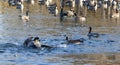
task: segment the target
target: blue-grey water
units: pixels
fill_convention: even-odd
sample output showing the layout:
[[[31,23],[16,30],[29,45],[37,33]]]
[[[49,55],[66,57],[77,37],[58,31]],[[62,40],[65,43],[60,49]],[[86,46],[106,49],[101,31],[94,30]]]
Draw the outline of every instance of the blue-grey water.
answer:
[[[54,17],[53,15],[48,14],[46,10],[40,10],[44,8],[45,7],[40,7],[40,9],[30,11],[30,20],[29,22],[25,22],[20,19],[19,15],[20,15],[19,11],[12,7],[8,8],[1,7],[0,10],[5,12],[1,12],[0,15],[0,65],[118,65],[120,64],[119,59],[120,61],[120,53],[119,55],[120,49],[120,28],[119,21],[117,22],[109,20],[108,21],[98,17],[98,18],[93,17],[95,16],[90,15],[86,22],[83,24],[80,23],[82,22],[74,22],[70,20],[65,20],[67,21],[61,22],[59,20],[59,16]],[[28,36],[39,36],[43,44],[48,44],[48,45],[57,47],[58,48],[50,49],[40,49],[42,50],[35,49],[31,49],[25,48],[21,45]],[[75,39],[84,38],[85,40],[86,41],[78,45],[76,45],[70,44],[72,45],[63,44],[61,43],[65,43],[65,36],[63,35],[67,35],[71,38],[69,39]],[[91,26],[93,27],[93,31],[101,34],[99,38],[88,39],[87,35],[89,28],[87,27]]]

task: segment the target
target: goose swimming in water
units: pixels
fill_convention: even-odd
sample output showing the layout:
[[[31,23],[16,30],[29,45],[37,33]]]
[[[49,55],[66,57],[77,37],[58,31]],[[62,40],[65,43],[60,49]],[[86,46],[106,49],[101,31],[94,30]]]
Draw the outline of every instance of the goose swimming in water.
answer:
[[[90,40],[92,36],[93,37],[94,37],[98,38],[99,36],[99,34],[97,33],[93,33],[92,31],[92,27],[89,27],[89,31],[87,35],[89,38]]]
[[[52,46],[44,45],[41,43],[39,37],[35,37],[33,41],[33,37],[30,37],[26,39],[23,44],[24,47],[33,48],[41,49],[42,47],[47,48],[54,48]]]
[[[29,47],[30,45],[30,44],[34,43],[32,41],[33,37],[29,37],[24,41],[23,46],[25,47]]]
[[[37,48],[41,48],[41,45],[39,37],[35,37],[33,41],[34,46]]]
[[[34,40],[34,44],[36,48],[44,48],[42,47],[47,48],[54,48],[51,46],[45,45],[41,43],[39,37],[35,37]]]
[[[68,36],[66,36],[66,40],[69,45],[70,43],[73,44],[79,44],[84,42],[84,39],[82,38],[73,40],[69,40]]]

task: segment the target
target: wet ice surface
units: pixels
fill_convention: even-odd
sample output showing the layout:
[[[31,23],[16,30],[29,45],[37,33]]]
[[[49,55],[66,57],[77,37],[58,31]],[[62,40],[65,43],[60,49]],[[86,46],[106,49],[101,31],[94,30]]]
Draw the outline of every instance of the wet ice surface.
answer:
[[[107,26],[104,24],[97,26],[97,24],[87,24],[88,26],[93,25],[93,30],[94,32],[98,32],[101,34],[99,38],[88,39],[87,35],[88,31],[88,27],[87,26],[83,27],[81,27],[80,23],[76,23],[69,21],[68,21],[61,23],[59,22],[59,18],[54,16],[50,15],[45,16],[41,14],[31,13],[30,16],[30,21],[26,23],[21,20],[20,21],[19,15],[17,11],[14,11],[14,14],[9,14],[11,13],[7,12],[4,14],[0,14],[0,55],[1,53],[0,60],[0,64],[6,65],[10,64],[9,65],[46,65],[81,65],[79,64],[87,65],[94,65],[98,63],[99,64],[99,61],[102,59],[94,59],[94,54],[98,54],[98,56],[99,56],[103,57],[103,61],[105,56],[106,57],[110,55],[108,54],[109,55],[104,54],[103,56],[99,55],[99,54],[109,52],[115,53],[119,53],[120,51],[120,28],[118,24],[112,22],[113,24],[114,25]],[[44,49],[40,49],[42,50],[24,48],[22,45],[22,44],[27,37],[29,37],[30,36],[39,36],[43,44],[46,44],[57,47],[58,48],[48,49],[50,50]],[[85,40],[85,42],[78,45],[70,44],[72,45],[61,44],[66,42],[65,40],[65,36],[63,35],[67,35],[71,38],[69,39],[75,39],[84,38]],[[84,56],[83,57],[84,58],[78,58],[83,55],[81,54],[88,54],[88,55]],[[104,65],[104,62],[101,62],[100,61],[101,65],[103,63]],[[110,61],[104,61],[109,63]],[[114,63],[115,61],[111,61],[111,64],[112,62]],[[115,59],[112,58],[112,60],[117,60]],[[93,56],[90,55],[89,54],[93,54]],[[116,56],[114,53],[113,56]],[[78,55],[79,56],[74,56],[74,55]],[[111,60],[111,59],[107,59],[107,60]]]

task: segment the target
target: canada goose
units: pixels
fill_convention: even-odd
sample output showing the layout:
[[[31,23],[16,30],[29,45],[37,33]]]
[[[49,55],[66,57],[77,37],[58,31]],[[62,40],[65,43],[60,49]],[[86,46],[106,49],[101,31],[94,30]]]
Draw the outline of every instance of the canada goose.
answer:
[[[106,1],[104,1],[103,4],[103,8],[106,9],[108,8],[108,5]]]
[[[21,18],[24,22],[28,22],[30,20],[29,15],[29,11],[26,11],[26,15],[22,15]]]
[[[34,7],[35,1],[34,0],[31,0],[31,3]]]
[[[95,3],[95,1],[94,0],[90,0],[90,3],[93,7]]]
[[[67,12],[67,16],[70,17],[76,16],[76,14],[74,10],[72,9],[67,11],[65,12]]]
[[[93,37],[94,37],[98,38],[99,36],[99,34],[97,33],[93,33],[92,31],[92,27],[89,27],[89,31],[87,35],[89,38],[90,40],[92,36]]]
[[[54,16],[57,16],[59,12],[58,13],[58,8],[56,6]]]
[[[112,2],[112,6],[114,10],[118,7],[117,2],[115,0]]]
[[[80,0],[80,6],[82,9],[83,5],[83,0]]]
[[[94,5],[94,12],[97,13],[98,5],[96,2]]]
[[[12,0],[8,0],[9,7],[10,6],[15,6],[17,4]]]
[[[46,3],[47,8],[52,2],[52,0],[46,0],[45,5]]]
[[[112,13],[112,18],[117,19],[119,19],[119,12],[117,8],[113,14]]]
[[[39,1],[39,5],[44,5],[45,4],[45,0],[39,0],[38,3]]]
[[[25,47],[29,47],[33,42],[32,41],[33,37],[29,37],[24,41],[23,46]]]
[[[23,2],[19,1],[18,0],[16,8],[21,10],[19,11],[22,13],[23,13],[24,7]]]
[[[72,10],[64,11],[63,10],[61,14],[63,15],[64,18],[64,16],[71,17],[76,16],[76,12],[75,14],[74,10],[70,9]]]
[[[24,41],[23,45],[24,47],[33,48],[39,49],[44,48],[49,48],[47,49],[52,48],[54,47],[46,45],[45,45],[41,43],[39,37],[35,37],[33,40],[33,37],[29,37]]]
[[[75,6],[75,0],[72,0],[72,8],[76,7]]]
[[[67,11],[63,11],[63,8],[61,8],[60,15],[60,21],[62,22],[63,21],[65,17],[74,17],[74,21],[76,16],[77,15],[76,12],[75,13],[73,9]]]
[[[86,21],[86,17],[84,16],[78,16],[78,20],[81,22],[82,26],[84,26]]]
[[[84,39],[80,38],[81,39],[69,40],[68,36],[66,36],[66,40],[68,44],[72,43],[73,44],[79,44],[84,42]]]
[[[56,3],[52,3],[54,4],[50,4],[48,7],[49,12],[50,14],[54,14],[54,16],[57,16],[58,14],[58,8]]]
[[[41,43],[39,41],[39,37],[35,37],[33,41],[33,37],[29,37],[24,41],[23,46],[29,48],[41,48]]]
[[[41,48],[41,45],[39,37],[35,37],[33,41],[33,45],[34,44],[36,48]]]
[[[79,20],[82,22],[85,22],[86,21],[86,17],[84,16],[79,16]]]
[[[18,5],[20,6],[19,10],[20,8],[21,13],[23,13],[24,7],[23,2],[19,1],[21,2],[18,2]]]
[[[41,43],[39,37],[35,37],[34,40],[34,44],[36,48],[44,48],[42,47],[47,48],[54,48],[51,46],[45,45]]]

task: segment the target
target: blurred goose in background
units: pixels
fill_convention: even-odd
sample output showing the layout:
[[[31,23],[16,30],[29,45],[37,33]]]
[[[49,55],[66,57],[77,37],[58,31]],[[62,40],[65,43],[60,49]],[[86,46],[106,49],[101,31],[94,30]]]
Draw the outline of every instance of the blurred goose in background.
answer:
[[[113,11],[112,18],[113,18],[117,20],[118,18],[119,20],[119,10],[117,8],[114,13]]]
[[[25,22],[28,22],[30,20],[29,15],[29,11],[26,11],[26,15],[21,15],[21,19]]]
[[[67,11],[65,12],[67,12],[67,16],[70,17],[76,16],[76,14],[74,10],[72,9]]]
[[[17,4],[17,9],[20,9],[20,12],[23,13],[24,7],[23,2],[19,1]]]
[[[86,21],[86,17],[84,16],[79,16],[79,20],[82,22],[85,22]]]
[[[57,16],[58,14],[58,8],[56,3],[52,3],[54,4],[51,4],[47,7],[50,14],[54,14],[54,16]]]
[[[34,6],[35,2],[36,1],[32,0],[30,1],[33,6]]]
[[[57,16],[59,12],[58,13],[58,8],[56,6],[54,16]]]
[[[92,36],[93,37],[98,38],[99,36],[99,34],[97,33],[93,33],[92,31],[92,27],[89,27],[89,31],[87,35],[89,38],[90,40]]]
[[[38,3],[40,5],[44,5],[45,4],[45,0],[39,0]]]
[[[75,11],[72,9],[67,11],[63,11],[63,8],[61,8],[60,15],[60,21],[63,21],[65,17],[71,17],[72,19],[72,16],[75,21],[76,14],[77,15]]]
[[[52,2],[52,0],[46,0],[45,5],[46,3],[47,8]]]
[[[8,0],[9,7],[10,6],[15,6],[16,5],[15,1],[11,0]]]
[[[63,11],[63,8],[61,8],[61,13],[59,14],[63,16],[61,17],[71,17],[76,16],[76,14],[73,9],[67,11]]]

